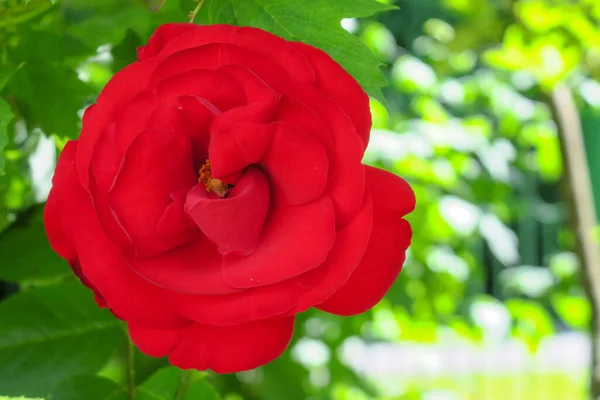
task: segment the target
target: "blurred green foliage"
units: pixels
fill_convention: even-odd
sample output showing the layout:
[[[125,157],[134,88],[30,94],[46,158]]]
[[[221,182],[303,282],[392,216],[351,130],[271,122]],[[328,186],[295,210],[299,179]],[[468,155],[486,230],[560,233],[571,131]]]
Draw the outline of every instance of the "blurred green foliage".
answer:
[[[360,400],[505,399],[508,389],[515,398],[584,399],[586,379],[585,361],[573,370],[527,368],[524,372],[498,371],[461,372],[451,369],[458,358],[469,362],[469,352],[448,356],[435,373],[415,367],[422,360],[407,350],[396,358],[374,356],[351,363],[347,356],[369,345],[393,344],[438,349],[442,343],[467,343],[473,351],[511,340],[522,344],[531,358],[543,351],[546,339],[568,332],[587,333],[592,311],[580,284],[578,261],[559,186],[563,168],[556,126],[547,103],[547,92],[559,82],[568,84],[576,95],[583,122],[598,210],[600,206],[600,159],[598,141],[600,130],[600,3],[593,0],[399,0],[399,10],[360,20],[345,19],[342,25],[357,36],[385,66],[384,73],[391,84],[382,90],[388,107],[372,99],[374,130],[365,161],[392,171],[409,180],[417,195],[418,207],[410,217],[415,235],[404,270],[384,300],[370,312],[349,319],[312,311],[300,315],[290,350],[276,361],[253,372],[193,380],[192,386],[202,398],[281,400],[310,399]],[[128,347],[115,319],[95,308],[90,295],[75,283],[66,266],[51,252],[43,234],[41,211],[57,153],[68,139],[78,137],[81,114],[115,72],[134,60],[135,50],[161,22],[184,21],[196,3],[191,0],[168,0],[157,14],[148,10],[157,4],[138,0],[0,0],[0,150],[0,278],[7,282],[0,290],[6,296],[18,286],[23,292],[0,303],[0,394],[42,396],[52,393],[51,399],[96,399],[84,391],[92,387],[98,398],[128,399],[124,384],[128,365],[135,365],[139,398],[171,398],[181,376],[163,360],[151,359]],[[64,341],[64,335],[95,344],[75,356]],[[87,327],[83,332],[72,332],[51,309],[67,314]],[[43,292],[56,292],[49,305],[35,299]],[[386,379],[384,367],[404,362],[400,367]],[[19,368],[32,368],[35,373],[19,373]],[[51,363],[66,362],[53,372]],[[74,301],[87,312],[84,319]]]

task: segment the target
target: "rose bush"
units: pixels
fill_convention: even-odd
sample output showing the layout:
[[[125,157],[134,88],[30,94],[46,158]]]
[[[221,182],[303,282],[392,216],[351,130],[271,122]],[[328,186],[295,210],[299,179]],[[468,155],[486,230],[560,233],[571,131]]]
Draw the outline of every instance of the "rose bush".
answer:
[[[98,304],[111,310],[119,318],[127,322],[132,340],[146,354],[160,357],[168,355],[171,363],[182,368],[210,369],[222,373],[251,369],[275,359],[285,350],[291,338],[295,315],[313,306],[330,313],[350,315],[367,311],[382,298],[400,272],[411,237],[410,225],[402,218],[415,207],[414,195],[407,183],[395,175],[361,164],[371,125],[368,97],[353,78],[321,50],[299,43],[289,42],[258,29],[218,25],[167,24],[160,27],[138,54],[138,61],[116,74],[84,116],[81,138],[67,143],[60,157],[45,212],[45,227],[54,250],[67,260],[81,281],[94,291]]]

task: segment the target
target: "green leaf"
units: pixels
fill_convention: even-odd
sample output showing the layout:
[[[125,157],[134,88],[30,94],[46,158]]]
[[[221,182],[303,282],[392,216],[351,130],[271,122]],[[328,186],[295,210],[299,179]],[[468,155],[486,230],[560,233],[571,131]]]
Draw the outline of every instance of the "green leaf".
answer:
[[[381,88],[388,83],[379,68],[380,63],[376,56],[356,37],[341,28],[341,20],[345,18],[370,16],[378,12],[392,10],[396,7],[373,0],[338,0],[334,1],[312,0],[303,1],[300,6],[296,0],[205,0],[197,19],[204,24],[223,23],[257,27],[287,39],[301,41],[319,48],[325,51],[355,77],[368,94],[383,102]]]
[[[47,64],[52,61],[57,61],[63,63],[69,60],[74,59],[72,65],[75,66],[87,57],[92,56],[96,54],[96,48],[88,47],[80,41],[75,38],[65,35],[60,35],[53,32],[32,30],[27,32],[19,46],[14,49],[12,53],[12,57],[27,62],[39,62]]]
[[[191,384],[186,393],[183,400],[192,400],[196,399],[211,400],[218,400],[221,398],[213,386],[209,382],[203,380]]]
[[[2,254],[2,261],[0,265],[0,279],[14,282],[35,281],[61,278],[73,276],[66,261],[59,257],[51,248],[46,235],[43,223],[43,210],[41,206],[37,206],[27,215],[23,215],[8,229],[0,234],[0,254]]]
[[[50,286],[17,294],[0,303],[0,392],[9,395],[44,396],[51,392],[57,384],[73,376],[83,374],[92,374],[98,372],[107,361],[111,354],[124,338],[120,321],[96,305],[91,292],[77,281],[64,284]]]
[[[128,30],[132,30],[140,36],[146,38],[149,32],[150,18],[150,13],[145,5],[138,4],[124,7],[122,5],[117,9],[111,12],[101,13],[94,13],[92,17],[69,27],[68,32],[88,45],[95,48],[105,44],[113,44],[118,43],[123,40]]]
[[[72,378],[59,384],[52,393],[51,400],[79,400],[83,399],[90,400],[126,400],[129,398],[127,392],[121,387],[114,382],[105,378],[89,375],[81,375]]]
[[[122,69],[128,65],[136,61],[136,49],[143,44],[143,43],[139,36],[132,30],[128,30],[125,35],[124,39],[112,48],[111,53],[113,57],[113,61],[111,64],[111,71],[116,72]]]
[[[4,149],[8,143],[8,128],[10,123],[13,119],[14,115],[9,105],[4,99],[0,98],[0,175],[4,174],[5,167],[4,154]]]
[[[192,373],[191,381],[185,382],[186,377],[180,369],[173,367],[167,367],[161,369],[153,375],[140,386],[136,390],[135,400],[171,400],[178,394],[178,390],[184,390],[185,395],[180,399],[185,400],[194,400],[198,399],[207,400],[219,400],[220,397],[210,383],[203,379],[207,375],[201,372],[191,371],[185,373]]]
[[[55,134],[62,137],[77,138],[80,120],[77,113],[83,108],[87,99],[92,93],[90,88],[78,79],[76,72],[72,69],[59,65],[41,63],[29,63],[16,73],[7,86],[15,96],[19,109],[32,128],[39,127],[48,135]]]

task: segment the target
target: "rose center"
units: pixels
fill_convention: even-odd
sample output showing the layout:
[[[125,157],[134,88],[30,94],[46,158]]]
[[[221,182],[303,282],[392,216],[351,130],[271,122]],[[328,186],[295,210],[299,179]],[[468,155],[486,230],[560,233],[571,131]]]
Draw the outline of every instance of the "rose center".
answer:
[[[207,159],[204,165],[200,168],[199,173],[198,182],[204,184],[207,192],[212,192],[219,196],[220,198],[224,198],[228,193],[232,186],[232,185],[227,184],[220,180],[212,177],[209,160]]]

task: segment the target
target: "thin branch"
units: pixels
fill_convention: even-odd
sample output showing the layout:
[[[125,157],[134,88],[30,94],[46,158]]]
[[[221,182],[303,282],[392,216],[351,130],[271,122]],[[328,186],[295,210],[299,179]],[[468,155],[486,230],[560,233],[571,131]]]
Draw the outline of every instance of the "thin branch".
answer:
[[[154,9],[155,12],[159,11],[161,7],[165,4],[167,0],[161,0],[161,1]]]
[[[190,12],[189,19],[190,17],[190,23],[194,23],[194,21],[204,2],[204,0],[199,0],[197,5],[194,10]]]
[[[570,89],[563,85],[559,85],[553,91],[548,101],[558,128],[564,163],[563,183],[566,203],[570,206],[571,221],[575,230],[577,241],[576,250],[581,261],[582,271],[582,285],[592,308],[591,334],[592,338],[592,371],[590,385],[591,400],[600,400],[600,254],[599,247],[594,238],[594,231],[597,225],[597,219],[589,170],[579,111],[576,105]]]
[[[192,382],[192,370],[182,370],[180,376],[178,386],[173,400],[183,400],[188,389]]]

